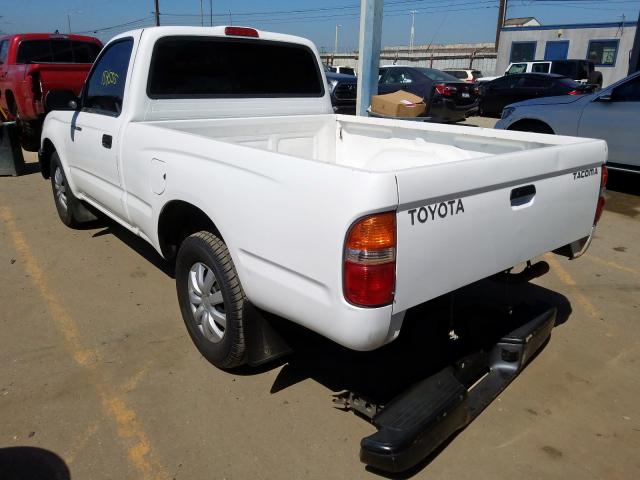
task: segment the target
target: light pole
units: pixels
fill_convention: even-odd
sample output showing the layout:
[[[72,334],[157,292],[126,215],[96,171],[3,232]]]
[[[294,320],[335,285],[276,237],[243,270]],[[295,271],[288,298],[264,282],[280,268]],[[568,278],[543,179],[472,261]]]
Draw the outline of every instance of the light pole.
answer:
[[[210,0],[210,26],[213,26],[213,11],[212,0]]]
[[[415,30],[415,15],[417,12],[417,10],[412,10],[409,12],[412,16],[412,20],[410,34],[410,53],[413,53],[414,44]]]
[[[204,26],[204,17],[203,4],[203,0],[200,0],[200,10],[201,22],[201,26]]]
[[[154,0],[154,10],[155,22],[156,26],[160,26],[160,22],[159,5],[159,0]]]
[[[335,31],[334,53],[335,54],[337,54],[338,53],[339,29],[340,28],[343,26],[339,24],[336,24]]]
[[[67,22],[68,28],[68,32],[70,35],[71,31],[71,25],[70,18],[71,14],[80,14],[84,13],[80,10],[73,10],[75,11],[70,11],[66,12]]]

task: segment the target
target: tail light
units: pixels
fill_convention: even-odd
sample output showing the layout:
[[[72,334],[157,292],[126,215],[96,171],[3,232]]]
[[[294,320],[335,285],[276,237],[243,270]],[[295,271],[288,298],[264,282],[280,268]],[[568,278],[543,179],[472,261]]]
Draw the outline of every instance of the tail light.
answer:
[[[29,77],[31,84],[31,90],[33,95],[33,99],[36,101],[42,100],[42,88],[40,76],[39,72],[33,72]]]
[[[457,88],[455,87],[444,84],[436,84],[435,87],[436,92],[441,95],[444,96],[448,97],[452,96],[456,91],[457,93]]]
[[[584,93],[580,90],[575,90],[575,89],[573,90],[568,92],[568,95],[580,95]]]
[[[594,225],[596,225],[600,219],[604,209],[606,201],[605,195],[606,191],[606,187],[608,179],[608,171],[607,166],[603,164],[601,168],[601,176],[600,191],[595,214],[594,221]]]
[[[258,38],[259,36],[258,31],[252,28],[244,27],[240,27],[227,26],[225,29],[225,35],[232,36],[238,36]]]
[[[396,251],[396,216],[394,211],[363,217],[352,226],[347,235],[344,254],[344,264],[343,287],[345,299],[355,305],[365,307],[377,307],[387,305],[393,301],[395,285]]]

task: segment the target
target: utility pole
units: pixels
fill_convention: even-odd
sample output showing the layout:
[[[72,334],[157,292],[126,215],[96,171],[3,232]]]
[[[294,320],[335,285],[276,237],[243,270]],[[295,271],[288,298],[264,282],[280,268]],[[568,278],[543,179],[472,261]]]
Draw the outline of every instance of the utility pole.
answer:
[[[154,0],[154,8],[155,22],[156,26],[160,26],[159,6],[159,0]]]
[[[628,73],[629,75],[637,71],[640,71],[640,12],[638,18],[638,23],[636,29],[634,41],[631,53]]]
[[[339,38],[339,28],[341,28],[343,26],[339,24],[336,24],[335,29],[335,35],[334,50],[334,54],[337,54],[338,52]]]
[[[371,96],[377,94],[378,90],[378,76],[380,56],[383,10],[383,0],[361,0],[359,42],[358,73],[356,114],[362,116],[367,116],[367,110],[370,105],[371,100]]]
[[[409,12],[412,16],[412,20],[410,34],[410,43],[409,47],[410,53],[413,53],[414,46],[415,28],[415,15],[417,12],[417,10],[412,10]]]
[[[201,22],[201,26],[204,26],[204,19],[203,4],[203,0],[200,0],[200,8]]]
[[[68,13],[66,14],[67,18],[68,28],[68,33],[71,34],[71,30],[70,17],[70,13]]]
[[[210,0],[210,26],[213,26],[213,11],[212,0]]]
[[[500,0],[498,16],[496,32],[495,46],[496,52],[498,49],[499,43],[501,30],[504,25],[507,8],[507,0]]]

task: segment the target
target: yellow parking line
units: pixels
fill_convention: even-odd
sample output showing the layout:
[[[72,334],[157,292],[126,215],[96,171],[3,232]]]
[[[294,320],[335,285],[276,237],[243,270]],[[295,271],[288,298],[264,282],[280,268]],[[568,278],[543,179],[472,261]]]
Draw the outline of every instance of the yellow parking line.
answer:
[[[594,318],[600,318],[600,312],[591,302],[579,289],[577,284],[573,278],[551,253],[547,253],[544,258],[550,265],[555,274],[557,275],[561,282],[570,287],[572,291],[572,295],[588,315]]]
[[[585,254],[584,257],[596,263],[625,272],[634,274],[638,275],[640,272],[632,268],[621,265],[615,262],[609,261],[598,257],[591,254]]]
[[[23,262],[30,279],[45,302],[57,328],[64,337],[66,347],[77,364],[86,369],[89,380],[97,391],[104,411],[115,423],[118,435],[129,443],[127,450],[129,460],[142,479],[169,479],[166,471],[153,457],[149,440],[135,412],[104,378],[99,366],[95,361],[98,355],[95,350],[86,348],[82,345],[77,325],[73,318],[49,287],[44,274],[30,248],[25,236],[18,228],[11,210],[6,207],[0,207],[0,218],[4,223],[16,249]]]

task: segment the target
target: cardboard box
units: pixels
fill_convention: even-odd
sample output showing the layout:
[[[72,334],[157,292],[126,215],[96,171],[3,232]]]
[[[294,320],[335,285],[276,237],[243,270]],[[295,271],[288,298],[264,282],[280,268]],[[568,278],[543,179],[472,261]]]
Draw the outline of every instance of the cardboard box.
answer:
[[[422,98],[411,93],[401,90],[393,93],[382,95],[372,96],[371,111],[378,114],[391,117],[417,117],[426,111],[426,105]]]

